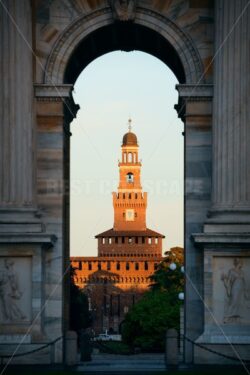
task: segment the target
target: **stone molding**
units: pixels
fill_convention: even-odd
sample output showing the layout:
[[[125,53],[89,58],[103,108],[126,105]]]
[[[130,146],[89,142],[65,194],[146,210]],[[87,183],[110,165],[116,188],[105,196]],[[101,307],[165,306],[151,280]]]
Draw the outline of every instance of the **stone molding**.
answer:
[[[35,97],[40,101],[62,101],[66,98],[70,98],[73,89],[73,85],[69,84],[56,85],[44,84],[36,84],[34,85]]]
[[[184,99],[186,100],[197,101],[208,100],[212,100],[213,96],[213,85],[211,84],[199,84],[195,85],[187,84],[177,84],[176,87],[177,92],[178,90],[179,96],[179,97]]]
[[[54,83],[58,85],[62,84],[65,70],[68,62],[74,50],[80,42],[94,31],[102,27],[107,26],[115,22],[112,14],[111,7],[106,7],[83,16],[79,18],[67,27],[62,33],[55,43],[50,55],[48,58],[44,75],[44,82],[48,84]],[[191,83],[204,82],[204,68],[199,53],[192,40],[189,36],[172,21],[168,18],[152,10],[145,8],[137,7],[136,12],[135,23],[151,29],[160,34],[176,49],[184,68],[187,82]]]
[[[250,232],[246,233],[240,233],[235,232],[237,233],[194,233],[192,234],[192,238],[194,241],[196,245],[204,247],[206,245],[214,245],[218,246],[225,245],[250,245]]]
[[[34,233],[30,234],[24,233],[1,233],[0,236],[0,244],[39,244],[48,245],[48,247],[50,247],[54,246],[57,240],[56,236],[52,234],[42,233]]]

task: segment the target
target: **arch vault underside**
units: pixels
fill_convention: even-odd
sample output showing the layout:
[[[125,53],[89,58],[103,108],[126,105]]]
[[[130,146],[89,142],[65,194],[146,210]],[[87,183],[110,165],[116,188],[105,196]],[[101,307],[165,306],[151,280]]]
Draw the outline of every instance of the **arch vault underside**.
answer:
[[[2,301],[0,333],[0,350],[8,352],[22,340],[27,344],[25,349],[39,348],[43,343],[56,340],[53,361],[63,362],[63,337],[68,326],[68,287],[67,269],[69,261],[69,172],[70,124],[79,108],[72,98],[73,85],[81,71],[92,61],[105,53],[120,49],[125,51],[140,50],[151,54],[160,59],[170,67],[180,82],[177,86],[179,101],[176,106],[177,112],[185,124],[185,261],[186,279],[185,302],[185,334],[189,339],[226,354],[234,355],[228,340],[237,347],[238,354],[245,358],[249,357],[250,325],[245,285],[250,289],[249,271],[250,267],[250,195],[248,170],[249,156],[248,139],[249,99],[248,95],[249,71],[242,32],[250,36],[249,8],[242,17],[227,42],[223,44],[233,22],[241,14],[245,1],[241,1],[241,8],[237,1],[215,0],[214,8],[209,1],[184,1],[169,0],[163,7],[161,2],[143,0],[123,2],[117,1],[64,1],[41,1],[31,5],[28,0],[7,1],[1,11],[0,31],[4,37],[0,48],[0,58],[3,62],[1,70],[3,85],[1,101],[5,106],[1,113],[1,161],[0,212],[0,276],[17,273],[21,295],[20,302],[20,315],[12,318],[7,314],[12,302]],[[221,358],[186,341],[184,359],[186,363],[221,363]],[[231,299],[227,297],[228,280],[233,273],[237,283],[245,279],[241,291],[230,290]],[[48,350],[31,359],[38,362],[50,362],[52,357]],[[13,14],[22,34],[14,26],[8,13]],[[7,82],[18,82],[18,91],[15,84],[11,85]],[[238,49],[238,58],[235,53],[236,44]],[[217,52],[212,60],[213,50]],[[236,299],[239,305],[232,305]]]

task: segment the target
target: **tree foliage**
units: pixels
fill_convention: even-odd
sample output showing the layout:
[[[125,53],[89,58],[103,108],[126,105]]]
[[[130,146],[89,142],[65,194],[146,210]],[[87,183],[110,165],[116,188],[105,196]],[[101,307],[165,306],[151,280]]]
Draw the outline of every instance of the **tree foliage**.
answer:
[[[175,248],[166,254],[166,258],[161,262],[154,274],[151,278],[152,282],[150,289],[143,297],[127,314],[122,327],[122,336],[125,343],[135,347],[139,347],[144,351],[164,350],[165,336],[167,328],[172,328],[179,329],[180,317],[180,307],[182,302],[178,299],[178,293],[183,292],[184,284],[184,276],[182,271],[183,257],[183,252],[181,248]],[[173,270],[169,267],[173,261],[177,267]]]

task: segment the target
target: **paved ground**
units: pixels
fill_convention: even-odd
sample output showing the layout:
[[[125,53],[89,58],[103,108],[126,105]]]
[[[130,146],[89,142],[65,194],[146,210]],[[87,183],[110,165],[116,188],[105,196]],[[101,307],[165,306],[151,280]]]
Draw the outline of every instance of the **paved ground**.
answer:
[[[99,372],[104,372],[113,373],[121,371],[132,372],[136,372],[140,371],[144,373],[155,372],[163,372],[167,369],[165,368],[164,355],[162,354],[148,354],[126,355],[100,354],[92,355],[92,362],[81,362],[77,368],[77,371],[92,372],[94,373]]]

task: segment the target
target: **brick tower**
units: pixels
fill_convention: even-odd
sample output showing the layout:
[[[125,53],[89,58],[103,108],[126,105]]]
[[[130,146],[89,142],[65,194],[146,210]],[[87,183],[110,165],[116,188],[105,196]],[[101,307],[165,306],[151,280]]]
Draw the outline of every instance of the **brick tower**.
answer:
[[[162,239],[164,236],[147,228],[146,223],[147,193],[143,192],[140,179],[141,165],[138,156],[138,152],[139,148],[136,135],[131,132],[131,120],[129,120],[129,131],[124,135],[121,149],[122,155],[121,163],[119,161],[119,181],[118,192],[113,192],[114,223],[113,228],[96,236],[98,239],[98,256],[112,256],[112,254],[123,256],[149,256],[151,255],[157,258],[162,256]]]
[[[98,257],[73,257],[71,263],[76,270],[75,283],[82,288],[89,298],[90,307],[93,312],[93,328],[96,334],[106,331],[119,332],[121,324],[130,307],[139,299],[148,288],[150,281],[150,277],[154,272],[162,258],[162,243],[163,235],[146,227],[147,193],[143,192],[140,179],[141,165],[138,156],[139,148],[136,135],[131,132],[131,120],[129,120],[129,131],[124,135],[121,149],[122,157],[119,163],[119,180],[118,191],[113,193],[114,224],[112,228],[95,236],[98,240]]]

